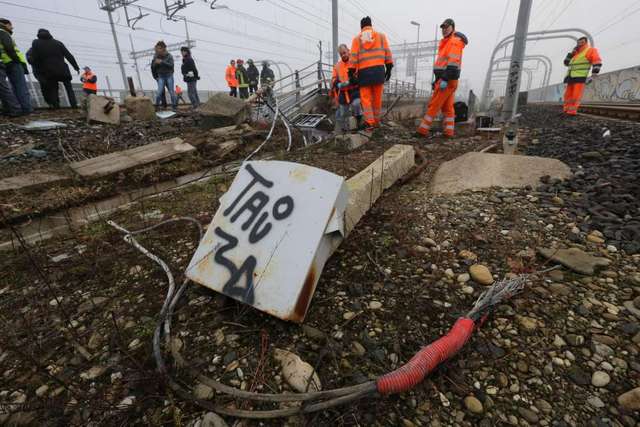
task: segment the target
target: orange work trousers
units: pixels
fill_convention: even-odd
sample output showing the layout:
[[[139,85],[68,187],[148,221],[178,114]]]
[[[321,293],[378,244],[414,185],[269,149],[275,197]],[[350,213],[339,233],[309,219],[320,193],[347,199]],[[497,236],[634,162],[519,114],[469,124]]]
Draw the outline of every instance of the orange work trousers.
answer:
[[[563,110],[565,114],[572,115],[577,115],[578,109],[580,105],[582,96],[584,91],[585,83],[568,83],[565,90],[564,95],[564,103]]]
[[[384,85],[380,83],[379,85],[363,86],[359,87],[360,91],[361,105],[365,123],[370,127],[375,127],[380,124],[382,104],[382,100]]]
[[[428,105],[427,111],[420,124],[417,130],[421,135],[428,136],[434,119],[441,110],[444,117],[443,122],[443,129],[444,135],[450,137],[454,136],[454,132],[455,112],[454,108],[455,94],[458,84],[458,80],[449,81],[447,86],[444,90],[440,89],[440,80],[435,81],[435,88],[431,99]]]

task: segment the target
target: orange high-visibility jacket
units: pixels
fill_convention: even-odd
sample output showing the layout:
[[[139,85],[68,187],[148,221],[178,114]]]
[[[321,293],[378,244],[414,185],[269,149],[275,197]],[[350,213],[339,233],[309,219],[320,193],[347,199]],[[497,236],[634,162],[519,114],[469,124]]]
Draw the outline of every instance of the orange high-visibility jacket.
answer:
[[[227,83],[229,87],[237,87],[238,85],[237,79],[236,76],[236,69],[233,65],[228,65],[226,69],[225,76]]]
[[[332,90],[331,95],[336,98],[336,101],[340,104],[350,104],[352,100],[359,97],[359,93],[358,86],[349,84],[348,86],[341,88],[336,87],[338,83],[349,83],[348,67],[348,63],[340,59],[333,68],[332,79]]]
[[[97,79],[94,73],[90,71],[85,71],[81,77],[81,81],[83,82],[83,89],[97,91],[98,87],[97,86]]]
[[[361,31],[352,41],[351,53],[351,57],[348,68],[354,70],[358,78],[358,84],[361,86],[367,86],[384,84],[385,80],[385,64],[393,64],[392,55],[386,35],[382,33],[374,31],[372,27],[366,25]]]
[[[434,66],[434,73],[437,79],[448,80],[458,80],[460,76],[463,50],[468,43],[466,36],[459,32],[455,32],[440,41],[436,60]]]

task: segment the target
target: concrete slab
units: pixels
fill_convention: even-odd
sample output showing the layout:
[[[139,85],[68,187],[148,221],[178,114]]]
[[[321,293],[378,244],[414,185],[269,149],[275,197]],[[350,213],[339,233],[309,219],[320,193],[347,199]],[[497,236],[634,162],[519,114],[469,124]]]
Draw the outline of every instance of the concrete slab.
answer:
[[[33,173],[25,174],[2,179],[0,179],[0,192],[30,189],[34,189],[55,183],[59,183],[70,178],[68,177],[59,175],[33,172]]]
[[[250,116],[250,105],[244,101],[237,98],[228,96],[226,93],[217,93],[208,99],[198,110],[202,117],[201,126],[207,129],[223,127],[223,126],[238,125],[249,120]]]
[[[527,186],[538,187],[541,177],[546,176],[563,179],[570,178],[571,172],[569,166],[555,159],[536,157],[472,152],[440,165],[433,178],[430,187],[431,194],[453,194],[469,190],[479,190],[493,187],[514,188],[519,188]]]
[[[336,149],[341,152],[349,152],[357,149],[367,143],[371,139],[367,135],[358,133],[351,134],[337,135],[334,140],[334,144]]]
[[[117,102],[114,101],[113,98],[95,95],[90,95],[88,98],[87,122],[95,121],[110,124],[120,124],[120,108]]]
[[[185,142],[180,138],[173,138],[168,140],[158,142],[131,149],[96,157],[78,162],[74,162],[70,164],[71,169],[83,178],[93,178],[106,176],[156,161],[165,161],[195,150],[193,146]]]
[[[384,190],[392,186],[397,180],[408,172],[415,164],[415,152],[412,146],[399,144],[392,147],[361,172],[346,181],[349,192],[349,200],[346,211],[345,231],[348,235],[355,226],[380,196]]]
[[[128,114],[131,118],[137,121],[152,121],[157,119],[154,106],[152,101],[149,97],[143,96],[134,97],[130,96],[125,98],[125,107]]]
[[[66,124],[53,121],[45,120],[37,120],[35,121],[31,121],[19,127],[27,131],[43,131],[56,129],[68,127]]]

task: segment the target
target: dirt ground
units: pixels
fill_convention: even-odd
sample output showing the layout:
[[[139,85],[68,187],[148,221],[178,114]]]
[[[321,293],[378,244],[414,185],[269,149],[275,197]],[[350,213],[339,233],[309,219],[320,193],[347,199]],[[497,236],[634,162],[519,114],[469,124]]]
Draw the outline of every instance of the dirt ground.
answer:
[[[408,393],[368,399],[312,415],[263,422],[226,419],[229,425],[379,425],[383,426],[604,425],[636,426],[638,414],[621,409],[616,400],[621,393],[640,386],[639,317],[624,304],[638,302],[640,258],[589,240],[578,219],[553,200],[558,195],[529,189],[513,190],[496,189],[450,196],[431,196],[426,187],[439,163],[489,144],[485,137],[463,137],[426,146],[412,137],[413,127],[387,128],[356,153],[341,154],[324,145],[278,157],[322,167],[345,176],[352,176],[395,142],[418,146],[427,167],[417,178],[387,190],[326,265],[303,326],[286,323],[191,284],[174,315],[172,335],[178,339],[174,353],[164,349],[173,377],[185,387],[195,388],[194,371],[246,390],[277,393],[290,390],[273,356],[275,349],[288,349],[316,368],[324,390],[368,381],[407,362],[418,349],[446,333],[456,319],[465,314],[485,287],[468,277],[469,266],[478,262],[488,267],[496,279],[549,267],[535,255],[535,247],[575,245],[613,261],[610,267],[592,276],[581,276],[566,269],[544,275],[529,275],[527,291],[502,305],[475,334],[464,350]],[[156,371],[150,342],[168,285],[161,269],[123,240],[122,235],[101,221],[63,237],[5,255],[0,260],[0,311],[5,328],[0,344],[0,422],[27,425],[194,425],[207,411],[173,394]],[[110,218],[131,230],[153,225],[164,219],[190,215],[206,226],[217,210],[217,200],[232,179],[230,175],[137,203]],[[139,236],[140,242],[168,263],[178,284],[198,242],[196,230],[187,223],[174,223]],[[230,400],[200,387],[199,392],[220,404],[241,409],[275,409],[269,405]],[[604,372],[610,380],[604,386],[591,384],[595,372]]]

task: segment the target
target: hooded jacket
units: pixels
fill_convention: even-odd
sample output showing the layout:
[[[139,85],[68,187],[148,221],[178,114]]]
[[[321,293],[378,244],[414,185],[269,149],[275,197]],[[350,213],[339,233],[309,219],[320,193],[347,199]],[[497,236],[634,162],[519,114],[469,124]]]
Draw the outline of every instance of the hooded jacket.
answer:
[[[260,82],[263,86],[275,80],[275,75],[272,69],[265,65],[263,65],[260,75]]]
[[[38,77],[47,80],[66,81],[70,81],[72,77],[69,68],[65,62],[65,58],[77,73],[79,71],[79,67],[73,55],[71,54],[63,43],[53,38],[49,31],[45,29],[40,29],[37,35],[37,39],[33,41],[30,56],[32,66],[37,71]]]
[[[200,79],[196,65],[194,59],[189,55],[183,58],[181,68],[181,74],[182,72],[184,82],[194,82]]]
[[[439,44],[436,62],[434,65],[434,72],[436,79],[441,79],[447,81],[459,80],[461,72],[461,66],[463,51],[468,43],[468,38],[462,33],[458,32],[454,32],[442,39]]]

